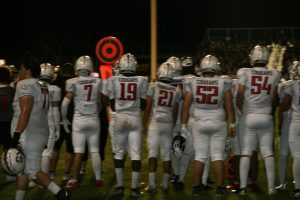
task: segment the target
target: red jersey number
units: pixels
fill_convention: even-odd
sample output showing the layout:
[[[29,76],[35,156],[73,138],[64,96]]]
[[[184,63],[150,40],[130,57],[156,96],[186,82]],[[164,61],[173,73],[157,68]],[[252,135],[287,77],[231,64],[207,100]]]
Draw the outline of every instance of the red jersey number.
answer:
[[[120,100],[125,100],[134,101],[136,100],[137,88],[137,83],[120,83],[121,89]]]
[[[251,81],[251,94],[259,94],[263,91],[267,91],[268,96],[271,92],[271,84],[268,84],[268,78],[270,77],[266,76],[252,76]]]
[[[164,90],[159,90],[158,104],[159,106],[163,106],[172,107],[173,96],[173,92]]]
[[[199,96],[200,97],[195,99],[197,103],[202,104],[218,104],[218,98],[217,100],[218,94],[218,88],[217,86],[213,86],[199,85],[201,86],[197,86],[196,91],[197,96]]]

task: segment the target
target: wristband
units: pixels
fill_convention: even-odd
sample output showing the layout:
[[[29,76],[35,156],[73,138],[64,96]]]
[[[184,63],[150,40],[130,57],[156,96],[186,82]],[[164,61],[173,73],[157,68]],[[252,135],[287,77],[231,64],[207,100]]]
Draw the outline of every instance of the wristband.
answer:
[[[229,127],[232,128],[236,128],[236,127],[235,123],[230,123]]]

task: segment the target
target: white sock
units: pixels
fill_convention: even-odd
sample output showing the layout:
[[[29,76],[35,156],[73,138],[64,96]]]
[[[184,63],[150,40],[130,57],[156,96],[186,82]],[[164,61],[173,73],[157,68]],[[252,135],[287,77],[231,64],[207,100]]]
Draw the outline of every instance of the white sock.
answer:
[[[41,170],[46,173],[48,174],[49,170],[49,168],[51,157],[49,156],[42,156],[41,165]]]
[[[179,176],[179,181],[184,183],[185,175],[186,177],[187,170],[189,166],[190,161],[191,159],[189,155],[183,155],[181,159],[180,165]]]
[[[248,174],[250,167],[250,159],[251,158],[247,157],[244,156],[240,158],[239,172],[240,174],[240,188],[246,188],[247,186],[247,182]]]
[[[96,180],[100,180],[101,178],[101,160],[99,152],[92,152],[91,155],[92,164],[94,172],[96,179]]]
[[[280,155],[279,158],[279,174],[280,184],[285,184],[286,182],[286,177],[287,163],[288,155]]]
[[[205,163],[202,176],[202,183],[203,185],[207,185],[207,181],[209,176],[210,168],[210,166],[211,162],[210,157]]]
[[[156,173],[154,172],[150,172],[149,175],[149,185],[153,187],[156,187]]]
[[[123,186],[123,168],[115,168],[116,177],[117,185],[118,187]]]
[[[134,171],[132,173],[132,188],[134,189],[138,187],[139,177],[140,172]]]
[[[25,198],[26,191],[24,190],[16,190],[16,193],[15,200],[24,200]]]
[[[61,189],[57,184],[52,181],[48,186],[48,190],[53,194],[56,195]]]
[[[163,177],[162,184],[163,189],[167,189],[168,187],[168,183],[170,175],[171,174],[163,173]]]
[[[300,169],[299,171],[300,167],[300,159],[299,157],[295,158],[294,156],[293,165],[293,175],[295,182],[295,187],[293,188],[298,189],[300,189]]]
[[[275,161],[274,156],[269,156],[264,159],[265,161],[265,165],[267,177],[268,183],[268,188],[274,188],[275,186]]]

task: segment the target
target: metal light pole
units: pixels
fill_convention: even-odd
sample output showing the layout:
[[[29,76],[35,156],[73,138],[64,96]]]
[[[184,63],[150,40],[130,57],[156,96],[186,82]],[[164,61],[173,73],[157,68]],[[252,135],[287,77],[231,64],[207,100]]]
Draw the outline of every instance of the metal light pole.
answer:
[[[151,81],[155,81],[156,80],[156,76],[157,58],[157,0],[151,0],[151,46]]]

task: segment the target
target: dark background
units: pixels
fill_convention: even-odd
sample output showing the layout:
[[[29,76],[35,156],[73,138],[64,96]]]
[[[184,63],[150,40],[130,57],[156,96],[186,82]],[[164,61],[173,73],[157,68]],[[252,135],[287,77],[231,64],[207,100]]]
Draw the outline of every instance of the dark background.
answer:
[[[71,1],[41,1],[37,2],[27,1],[20,2],[10,1],[0,3],[1,8],[0,17],[1,26],[0,45],[0,57],[12,62],[22,56],[36,56],[48,59],[52,62],[63,62],[65,58],[73,58],[85,54],[95,57],[95,48],[97,41],[106,36],[114,36],[121,40],[124,45],[125,52],[130,52],[141,57],[149,57],[150,47],[150,0],[106,0],[108,1],[100,0],[96,1],[83,1],[79,2]],[[297,1],[283,0],[279,1],[261,0],[157,0],[158,10],[158,47],[159,53],[176,49],[180,51],[193,52],[201,42],[207,28],[245,28],[268,27],[295,27],[300,26],[300,13]]]

